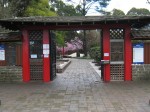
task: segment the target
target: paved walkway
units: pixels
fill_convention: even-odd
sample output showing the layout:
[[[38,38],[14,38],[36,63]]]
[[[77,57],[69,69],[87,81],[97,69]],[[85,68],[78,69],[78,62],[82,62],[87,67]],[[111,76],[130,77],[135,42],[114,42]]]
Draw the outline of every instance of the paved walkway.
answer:
[[[66,69],[64,73],[58,74],[56,79],[50,83],[35,82],[25,83],[14,83],[10,84],[6,83],[0,83],[0,97],[1,103],[0,108],[0,112],[150,112],[150,107],[149,103],[150,95],[150,82],[117,82],[103,83],[100,78],[94,70],[89,63],[90,60],[73,59],[71,65]]]

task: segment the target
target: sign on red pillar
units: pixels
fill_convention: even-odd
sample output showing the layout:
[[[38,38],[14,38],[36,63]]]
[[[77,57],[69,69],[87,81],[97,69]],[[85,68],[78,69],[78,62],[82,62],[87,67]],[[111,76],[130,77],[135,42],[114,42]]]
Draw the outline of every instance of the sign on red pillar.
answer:
[[[105,26],[107,27],[104,27],[103,32],[103,54],[104,52],[103,57],[104,57],[103,60],[107,60],[110,61],[110,38],[109,27]],[[104,67],[104,81],[108,82],[109,80],[110,82],[110,64],[105,64]]]
[[[27,30],[23,30],[22,32],[23,36],[23,40],[22,49],[23,53],[22,51],[22,59],[23,73],[23,81],[25,82],[29,82],[30,80],[30,66],[29,62],[30,64],[29,57],[29,40],[28,31]]]
[[[43,81],[45,82],[49,82],[50,80],[50,52],[49,37],[49,30],[43,30]]]
[[[132,66],[131,68],[132,64],[132,47],[130,35],[131,30],[130,32],[130,28],[128,25],[125,30],[125,48],[124,46],[125,50],[124,53],[125,61],[124,59],[125,65],[125,71],[124,69],[125,73],[124,72],[125,75],[125,81],[131,81],[132,79]]]

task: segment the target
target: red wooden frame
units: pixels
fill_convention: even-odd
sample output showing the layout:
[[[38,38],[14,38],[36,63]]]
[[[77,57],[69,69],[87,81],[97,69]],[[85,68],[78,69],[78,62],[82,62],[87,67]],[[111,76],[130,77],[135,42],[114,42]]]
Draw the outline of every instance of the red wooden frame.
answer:
[[[70,26],[64,25],[50,26],[40,26],[32,25],[24,27],[24,29],[30,30],[34,30],[32,29],[37,30],[41,30],[45,29],[52,30],[87,30],[98,29],[102,29],[106,27],[104,26],[113,27],[111,28],[116,28],[121,27],[122,28],[128,25],[126,24],[123,24],[118,23],[114,24],[103,24],[89,25],[68,25]],[[129,26],[130,24],[131,23],[128,24]]]
[[[102,60],[110,60],[110,39],[109,27],[107,25],[105,28],[104,26],[103,33],[103,54],[100,55],[103,55],[104,59]],[[106,82],[110,81],[110,64],[106,64],[105,66],[104,64],[104,81]],[[104,56],[105,53],[108,53],[109,55],[109,56]]]
[[[103,29],[103,53],[108,53],[109,53],[109,56],[102,56],[104,57],[103,60],[110,60],[110,35],[109,29],[112,28],[121,28],[125,29],[124,42],[124,80],[127,81],[131,81],[132,79],[132,66],[131,68],[132,64],[132,47],[130,33],[131,32],[130,29],[131,29],[130,25],[121,25],[117,24],[119,25],[106,25]],[[106,82],[110,81],[110,64],[106,64],[105,66],[104,64],[104,81]],[[105,54],[101,54],[103,55]]]
[[[49,30],[56,30],[54,29],[61,30],[70,30],[92,29],[103,29],[103,53],[108,53],[109,53],[109,56],[104,56],[104,59],[102,60],[110,60],[110,32],[109,33],[110,28],[121,28],[125,29],[124,55],[124,64],[125,70],[124,68],[125,79],[123,80],[128,81],[132,80],[132,73],[131,69],[132,59],[132,49],[130,35],[130,30],[131,28],[129,23],[129,25],[125,24],[108,24],[102,25],[98,24],[98,25],[89,26],[85,25],[81,26],[80,25],[68,26],[53,26],[55,27],[47,26],[29,26],[24,28],[24,30],[22,30],[23,36],[23,81],[26,82],[30,81],[30,72],[29,55],[29,38],[27,29],[28,30],[32,29],[37,30],[42,29],[43,31],[43,44],[49,44],[49,48],[50,47],[50,43],[49,38],[50,40]],[[50,55],[47,56],[49,57],[44,57],[44,54],[43,56],[43,81],[45,82],[49,82],[50,80]],[[106,82],[110,81],[110,64],[106,64],[104,67],[104,81]],[[105,54],[101,54],[103,55]]]
[[[124,59],[125,57],[124,61],[124,65],[125,67],[124,72],[125,76],[124,77],[125,79],[123,80],[127,81],[131,81],[132,79],[132,46],[131,42],[130,33],[131,32],[130,29],[131,29],[130,26],[126,26],[125,29],[125,33],[124,48]]]
[[[23,81],[25,82],[29,82],[30,80],[30,63],[29,58],[30,60],[29,55],[29,38],[28,31],[24,29],[23,31],[22,29],[23,38],[22,51],[23,51],[22,54],[23,58],[22,56],[23,61],[22,59],[23,73]]]
[[[43,81],[45,82],[49,82],[50,80],[50,55],[48,54],[43,54]],[[43,45],[46,44],[48,44],[49,46],[49,48],[44,49],[46,48],[43,48],[43,50],[49,50],[50,48],[49,37],[50,35],[49,34],[49,30],[45,29],[43,31]]]

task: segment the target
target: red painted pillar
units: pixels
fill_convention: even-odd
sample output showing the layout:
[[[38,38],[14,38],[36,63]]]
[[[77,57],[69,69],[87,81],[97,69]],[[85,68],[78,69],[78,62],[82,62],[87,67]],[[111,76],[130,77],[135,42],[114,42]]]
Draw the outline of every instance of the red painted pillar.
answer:
[[[49,40],[49,30],[45,29],[43,31],[43,81],[45,82],[49,82],[50,80],[50,56],[49,51],[50,47]]]
[[[29,53],[29,38],[28,31],[27,30],[24,30],[22,31],[23,37],[22,52],[23,50],[22,55],[23,56],[22,59],[23,73],[23,81],[25,82],[29,82],[30,80],[30,68]]]
[[[125,79],[123,80],[127,81],[131,81],[132,79],[132,66],[131,68],[132,64],[132,46],[131,42],[130,33],[131,32],[130,29],[131,29],[130,26],[127,26],[125,29],[125,38],[124,42],[125,40],[124,44],[125,42],[124,47],[124,59],[125,57],[124,62],[125,66],[124,64],[125,68],[124,71],[125,77],[124,75]]]
[[[103,30],[103,54],[102,54],[104,58],[102,59],[105,60],[110,60],[110,36],[109,27],[107,26],[105,26]],[[110,64],[105,64],[104,67],[104,81],[108,82],[109,80],[110,82]]]

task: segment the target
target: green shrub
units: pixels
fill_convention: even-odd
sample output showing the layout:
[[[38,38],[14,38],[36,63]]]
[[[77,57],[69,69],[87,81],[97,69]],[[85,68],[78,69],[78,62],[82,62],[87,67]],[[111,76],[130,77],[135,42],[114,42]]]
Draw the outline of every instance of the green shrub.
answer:
[[[101,58],[101,51],[99,46],[94,47],[90,48],[89,54],[91,58],[95,60],[96,62],[100,62]]]

